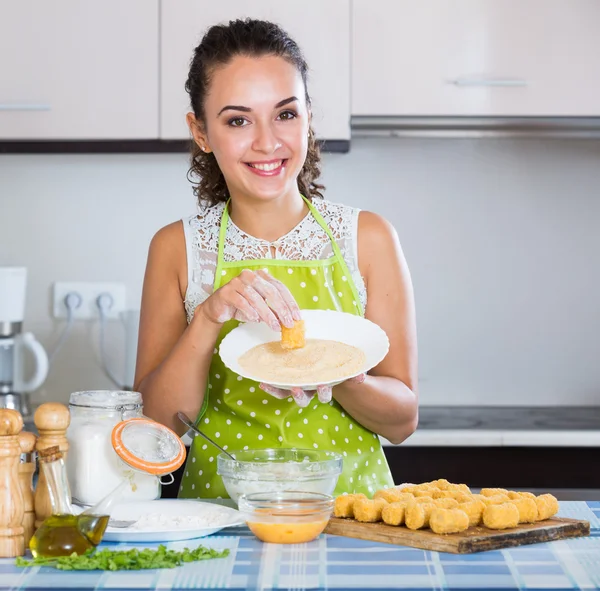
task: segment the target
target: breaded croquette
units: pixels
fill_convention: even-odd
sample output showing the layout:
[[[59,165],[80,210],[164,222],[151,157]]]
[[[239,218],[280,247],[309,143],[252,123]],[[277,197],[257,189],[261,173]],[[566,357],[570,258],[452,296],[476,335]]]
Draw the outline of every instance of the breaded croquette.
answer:
[[[459,509],[453,509],[435,508],[430,517],[429,525],[432,531],[438,534],[442,534],[457,533],[468,529],[469,525],[469,518],[465,512]]]
[[[281,325],[281,348],[288,350],[301,348],[305,346],[305,325],[304,320],[294,321],[294,325],[291,329]]]
[[[406,510],[404,516],[404,525],[410,529],[421,529],[429,526],[429,519],[433,510],[437,507],[432,503],[413,503],[406,506]]]
[[[474,500],[473,495],[459,492],[454,492],[452,497],[460,503],[470,502],[470,501]]]
[[[353,494],[341,495],[335,498],[334,505],[334,517],[351,518],[354,516],[353,507],[356,500],[360,498],[366,499],[367,497],[362,492],[357,494]]]
[[[484,510],[486,506],[480,499],[474,499],[470,501],[460,504],[459,504],[458,508],[466,513],[469,519],[469,526],[476,526],[480,525],[482,519],[482,515]]]
[[[381,498],[373,500],[365,498],[363,499],[358,499],[354,502],[353,511],[355,520],[362,522],[377,522],[382,520],[382,509],[389,503]]]
[[[480,494],[481,494],[487,497],[496,496],[494,495],[502,494],[507,495],[508,491],[508,490],[501,488],[482,488],[480,492]]]
[[[451,509],[456,508],[459,504],[457,500],[452,498],[437,498],[439,499],[434,499],[434,503],[438,508]]]
[[[373,496],[373,499],[381,498],[385,499],[389,503],[413,499],[413,495],[409,493],[402,492],[400,489],[393,487],[390,488],[382,489],[376,491]]]
[[[519,512],[519,523],[532,523],[538,520],[538,509],[535,500],[527,497],[521,497],[516,499],[511,499],[511,501],[517,508]]]
[[[399,502],[394,502],[387,505],[382,509],[382,518],[383,522],[389,525],[397,526],[403,524],[405,520],[405,514],[408,503],[401,501]]]
[[[487,505],[493,505],[502,504],[510,501],[509,497],[505,494],[498,494],[491,496],[483,496],[479,499]]]
[[[425,489],[423,490],[415,490],[413,494],[415,498],[416,497],[428,497],[432,498],[434,493],[437,492],[441,492],[436,489]]]
[[[414,495],[413,495],[409,493],[401,493],[398,500],[394,502],[402,501],[407,502],[414,501],[415,498]]]
[[[538,512],[538,516],[537,521],[541,521],[549,518],[555,514],[559,511],[559,507],[558,500],[553,495],[549,494],[543,494],[536,497],[535,501],[537,506]]]
[[[530,492],[521,491],[521,492],[516,493],[518,494],[522,497],[526,497],[528,498],[535,499],[537,498],[536,495]]]
[[[414,530],[428,527],[431,514],[436,507],[433,503],[418,503],[417,502],[407,505],[405,512],[405,526]]]
[[[455,492],[451,491],[437,489],[432,491],[431,492],[430,496],[435,499],[442,498],[454,498]]]
[[[465,484],[449,484],[446,490],[465,493],[466,494],[471,494],[471,491],[469,487]]]
[[[402,489],[402,492],[414,494],[418,492],[433,490],[436,487],[432,487],[427,484],[422,484],[418,485],[413,485]]]
[[[432,481],[428,483],[428,484],[434,488],[437,488],[441,490],[446,490],[449,486],[451,484],[448,480],[444,479],[437,479],[439,480]]]
[[[513,528],[517,526],[519,522],[519,512],[516,506],[512,502],[507,502],[502,504],[494,504],[486,506],[483,512],[483,524],[490,529],[502,529]]]
[[[409,500],[409,504],[413,503],[422,504],[426,504],[433,503],[434,499],[430,497],[426,496],[421,496],[423,497],[415,497],[411,500]]]

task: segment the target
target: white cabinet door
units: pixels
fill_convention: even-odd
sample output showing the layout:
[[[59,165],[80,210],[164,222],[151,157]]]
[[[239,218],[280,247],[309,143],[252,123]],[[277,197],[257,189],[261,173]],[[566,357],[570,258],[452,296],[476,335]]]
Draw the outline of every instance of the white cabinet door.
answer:
[[[97,1],[65,0],[0,0],[0,139],[41,140],[137,139],[158,138],[158,0],[107,0]]]
[[[600,0],[353,0],[352,93],[352,115],[559,116],[600,116]]]
[[[161,0],[161,139],[189,139],[189,132],[185,122],[185,114],[190,111],[189,100],[184,88],[194,48],[198,45],[205,31],[212,25],[246,17],[270,20],[282,26],[299,44],[309,65],[309,91],[312,101],[314,127],[318,138],[338,140],[349,139],[350,97],[350,0],[305,0],[301,2],[290,2],[278,0],[222,0],[210,3],[197,0]]]

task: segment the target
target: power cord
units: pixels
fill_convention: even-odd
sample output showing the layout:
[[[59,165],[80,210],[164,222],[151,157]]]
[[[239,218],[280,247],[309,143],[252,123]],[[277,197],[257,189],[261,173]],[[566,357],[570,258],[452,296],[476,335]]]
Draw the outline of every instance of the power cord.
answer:
[[[124,389],[123,382],[117,378],[110,368],[107,361],[105,339],[105,332],[108,313],[114,304],[114,298],[108,293],[101,293],[96,300],[96,304],[99,310],[100,326],[99,334],[100,346],[100,357],[102,369],[108,378],[120,389]]]
[[[74,322],[74,312],[82,305],[83,301],[81,295],[76,292],[70,292],[65,295],[64,302],[67,312],[67,320],[66,325],[60,337],[54,346],[52,351],[48,356],[49,366],[51,366],[56,357],[56,356],[64,344],[70,333]]]

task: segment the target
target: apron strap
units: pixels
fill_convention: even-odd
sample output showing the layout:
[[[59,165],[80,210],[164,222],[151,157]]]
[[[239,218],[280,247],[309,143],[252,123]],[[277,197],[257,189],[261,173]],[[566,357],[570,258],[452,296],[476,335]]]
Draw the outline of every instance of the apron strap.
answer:
[[[215,271],[215,275],[213,287],[213,291],[215,291],[220,287],[222,275],[224,245],[229,218],[228,207],[229,209],[230,197],[226,203],[221,217],[219,235],[217,257],[217,265]]]
[[[361,316],[364,316],[364,310],[357,289],[345,260],[331,231],[324,219],[314,206],[307,198],[302,195],[302,196],[313,216],[317,222],[327,234],[331,242],[334,255],[342,269],[343,273],[346,277],[352,292],[354,300]],[[357,260],[355,264],[359,264]]]

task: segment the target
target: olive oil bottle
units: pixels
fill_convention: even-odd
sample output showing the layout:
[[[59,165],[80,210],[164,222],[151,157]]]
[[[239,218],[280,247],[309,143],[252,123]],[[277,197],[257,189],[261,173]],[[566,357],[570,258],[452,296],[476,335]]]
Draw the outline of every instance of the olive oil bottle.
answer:
[[[29,547],[33,556],[52,557],[67,556],[73,553],[82,554],[98,545],[101,541],[109,520],[109,508],[120,494],[127,482],[125,481],[96,505],[80,514],[74,514],[64,461],[58,445],[39,452],[39,460],[46,477],[52,509],[52,513],[35,532],[29,543]]]

